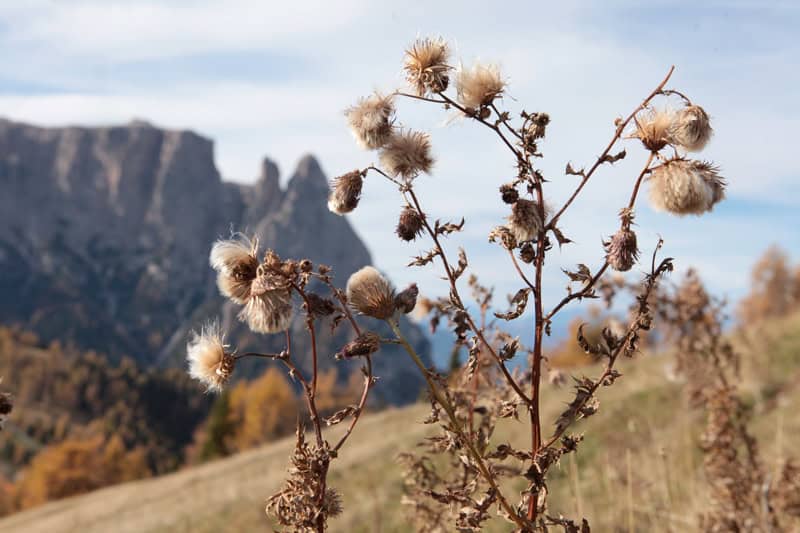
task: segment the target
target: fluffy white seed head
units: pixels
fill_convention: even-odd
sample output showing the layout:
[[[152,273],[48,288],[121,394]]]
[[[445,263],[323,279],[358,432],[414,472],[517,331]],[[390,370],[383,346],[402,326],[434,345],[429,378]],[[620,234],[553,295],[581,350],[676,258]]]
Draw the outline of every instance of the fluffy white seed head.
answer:
[[[366,149],[374,150],[382,147],[389,139],[392,134],[395,110],[392,96],[384,96],[376,93],[366,98],[363,98],[354,106],[346,110],[345,114],[352,133],[359,145]]]
[[[406,51],[403,66],[407,80],[418,96],[424,96],[430,93],[438,93],[446,90],[449,84],[449,72],[451,68],[448,64],[449,60],[449,49],[446,42],[441,38],[423,38],[415,41]]]
[[[702,107],[694,105],[688,105],[677,112],[675,116],[669,132],[670,142],[683,148],[688,151],[696,152],[703,149],[713,134],[713,130],[711,126],[709,117]]]
[[[651,109],[642,113],[635,117],[636,130],[633,136],[640,139],[646,148],[654,152],[659,151],[670,142],[670,133],[675,117],[675,113],[667,109],[661,110]]]
[[[377,270],[369,265],[350,275],[346,288],[347,298],[350,305],[362,314],[375,318],[385,320],[392,317],[395,311],[395,296],[393,288],[389,281]]]
[[[431,152],[431,145],[429,136],[425,133],[413,131],[395,132],[380,151],[380,163],[384,170],[393,177],[400,177],[406,181],[410,181],[417,177],[421,172],[429,173],[434,162]]]
[[[251,330],[257,333],[269,334],[283,331],[289,328],[293,313],[291,298],[291,293],[284,280],[276,275],[262,272],[253,283],[251,295],[239,314],[239,319],[246,323]]]
[[[458,73],[457,82],[457,94],[459,102],[465,107],[472,110],[477,110],[484,106],[491,104],[493,100],[501,95],[505,88],[505,83],[501,76],[499,69],[496,65],[488,65],[477,63],[470,68],[461,67]]]
[[[244,304],[250,296],[250,285],[255,278],[258,265],[257,254],[258,242],[256,238],[252,240],[242,234],[235,238],[216,241],[212,247],[209,258],[209,262],[212,268],[217,271],[217,285],[222,294],[238,304]]]
[[[208,391],[217,391],[221,390],[230,377],[234,369],[235,359],[227,350],[218,322],[213,322],[203,327],[200,333],[193,332],[187,345],[187,360],[189,364],[189,373],[191,377],[206,385]]]
[[[710,163],[699,161],[680,159],[675,159],[658,166],[653,169],[650,179],[650,202],[655,209],[679,215],[693,214],[698,215],[712,210],[713,206],[724,198],[725,180],[720,176],[717,168]]]

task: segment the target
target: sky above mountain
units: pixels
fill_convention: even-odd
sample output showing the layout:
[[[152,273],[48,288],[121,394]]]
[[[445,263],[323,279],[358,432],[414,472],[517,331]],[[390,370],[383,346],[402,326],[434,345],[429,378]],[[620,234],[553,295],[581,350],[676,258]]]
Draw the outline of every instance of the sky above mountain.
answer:
[[[344,124],[343,109],[371,91],[403,87],[401,64],[404,48],[417,36],[440,35],[451,41],[456,56],[468,65],[477,59],[499,64],[510,86],[502,105],[514,113],[523,108],[552,115],[541,166],[549,180],[548,200],[556,206],[566,198],[577,178],[562,173],[568,160],[577,168],[589,165],[612,136],[614,118],[629,113],[664,76],[671,64],[677,67],[670,86],[682,90],[711,113],[716,134],[701,156],[718,163],[729,182],[728,200],[704,217],[677,218],[652,211],[643,200],[637,217],[640,246],[648,257],[659,235],[666,239],[665,253],[676,258],[678,268],[697,267],[715,291],[735,299],[747,289],[749,269],[757,256],[771,243],[779,243],[800,260],[800,183],[793,152],[793,134],[800,130],[800,112],[797,105],[800,5],[793,1],[609,2],[421,2],[376,3],[363,0],[284,2],[257,0],[197,1],[31,0],[0,3],[0,116],[43,125],[102,125],[144,119],[165,128],[190,128],[215,139],[218,168],[226,180],[254,181],[264,154],[276,160],[286,177],[304,152],[315,153],[329,177],[375,162],[375,155],[357,148]],[[506,215],[496,188],[514,175],[513,162],[488,130],[433,106],[400,102],[398,116],[402,124],[430,132],[437,160],[433,176],[418,179],[421,196],[429,214],[446,219],[468,218],[464,234],[447,243],[455,253],[456,245],[465,245],[475,271],[503,292],[516,289],[513,269],[501,250],[486,243],[486,233]],[[625,201],[646,154],[630,140],[627,159],[598,173],[561,227],[576,242],[555,253],[546,278],[548,298],[558,298],[566,280],[557,267],[586,262],[592,269],[602,261],[601,239],[616,230],[616,212]],[[434,269],[410,270],[403,265],[425,245],[401,243],[392,235],[401,199],[389,185],[370,178],[352,222],[371,250],[376,264],[400,285],[416,279],[427,294],[446,292]]]

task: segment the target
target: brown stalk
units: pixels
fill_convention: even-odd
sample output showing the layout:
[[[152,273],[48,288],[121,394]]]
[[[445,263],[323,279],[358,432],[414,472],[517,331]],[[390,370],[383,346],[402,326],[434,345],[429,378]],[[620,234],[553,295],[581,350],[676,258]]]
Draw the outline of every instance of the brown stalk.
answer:
[[[655,96],[662,93],[663,88],[669,80],[673,72],[675,67],[671,66],[665,77],[661,82],[644,100],[641,104],[622,121],[618,124],[614,135],[605,149],[600,155],[590,169],[583,176],[581,181],[574,192],[567,201],[551,219],[549,223],[546,225],[546,229],[553,229],[557,221],[566,210],[573,202],[594,173],[605,161],[611,150],[620,138],[624,130],[637,113],[644,109]]]
[[[434,399],[443,407],[450,421],[452,428],[460,438],[484,479],[495,492],[499,504],[508,515],[511,520],[525,531],[530,531],[530,525],[516,513],[501,492],[494,476],[485,464],[481,455],[477,450],[469,437],[464,431],[454,409],[446,396],[441,393],[436,385],[429,375],[428,370],[414,349],[404,337],[398,325],[390,319],[388,323],[393,330],[401,344],[412,359],[422,374]]]
[[[457,288],[456,281],[453,271],[438,237],[424,215],[418,199],[412,188],[409,188],[407,192],[412,200],[414,207],[422,217],[423,223],[426,230],[432,239],[447,275],[450,284],[451,292],[457,301],[452,303],[457,305],[459,309],[465,312],[467,322],[472,330],[497,363],[506,380],[519,396],[527,405],[531,406],[531,400],[522,390],[511,375],[504,363],[495,350],[486,339],[481,328],[477,327],[473,319],[466,309],[461,298]]]

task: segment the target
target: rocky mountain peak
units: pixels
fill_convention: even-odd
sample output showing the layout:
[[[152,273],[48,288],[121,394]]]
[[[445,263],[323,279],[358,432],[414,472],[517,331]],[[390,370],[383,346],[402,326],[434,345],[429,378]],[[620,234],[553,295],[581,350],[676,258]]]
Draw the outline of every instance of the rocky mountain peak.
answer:
[[[192,132],[163,130],[141,121],[122,126],[95,128],[43,128],[0,119],[0,295],[0,323],[15,323],[34,331],[44,341],[58,340],[106,353],[113,361],[126,354],[145,364],[183,365],[185,341],[190,330],[205,320],[221,314],[233,331],[231,339],[244,347],[283,342],[266,336],[255,337],[237,322],[233,308],[223,306],[207,259],[212,242],[235,231],[255,233],[264,247],[272,248],[284,257],[305,258],[332,266],[341,286],[352,272],[371,262],[370,254],[346,219],[327,210],[328,181],[318,161],[308,154],[301,159],[285,190],[281,189],[277,165],[265,158],[254,185],[239,185],[223,182],[215,165],[212,140]],[[421,383],[402,357],[386,356],[379,362],[386,401],[413,401]],[[321,340],[327,353],[334,353],[346,338],[326,336]],[[423,352],[428,349],[422,333],[410,327]],[[296,320],[294,337],[304,337],[302,320]],[[302,342],[297,343],[298,354],[304,353]]]

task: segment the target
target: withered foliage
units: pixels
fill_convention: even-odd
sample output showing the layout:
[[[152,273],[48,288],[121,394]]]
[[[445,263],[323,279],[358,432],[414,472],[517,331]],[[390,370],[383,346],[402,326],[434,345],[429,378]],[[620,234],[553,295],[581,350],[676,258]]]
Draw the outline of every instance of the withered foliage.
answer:
[[[315,531],[320,521],[326,524],[328,519],[341,513],[341,499],[336,490],[325,486],[326,475],[332,458],[329,448],[308,444],[305,440],[303,428],[298,425],[296,446],[290,460],[287,479],[283,488],[267,500],[267,513],[275,517],[280,525],[291,527],[293,531]]]
[[[799,526],[800,470],[791,458],[785,462],[778,477],[772,479],[764,467],[767,457],[762,453],[749,427],[752,411],[743,400],[737,386],[740,379],[740,356],[723,332],[724,304],[708,294],[697,274],[691,270],[680,285],[660,295],[660,316],[670,343],[675,347],[677,371],[684,377],[691,402],[695,407],[706,411],[706,426],[701,438],[704,471],[709,493],[709,503],[699,518],[701,530],[711,532],[747,531],[751,532],[792,531]]]

